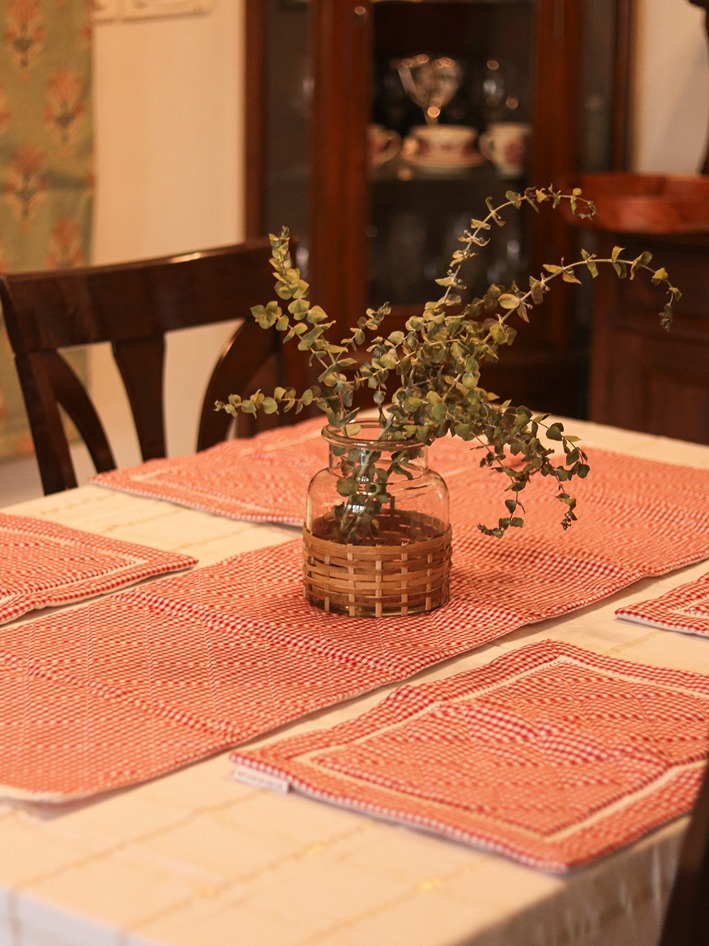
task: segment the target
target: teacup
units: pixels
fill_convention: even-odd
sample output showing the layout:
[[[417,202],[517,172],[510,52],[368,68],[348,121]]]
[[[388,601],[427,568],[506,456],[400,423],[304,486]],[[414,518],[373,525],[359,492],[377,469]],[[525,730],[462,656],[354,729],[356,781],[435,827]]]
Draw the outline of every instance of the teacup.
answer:
[[[458,125],[424,125],[411,128],[409,139],[413,155],[418,159],[432,165],[441,164],[454,164],[462,162],[469,158],[473,152],[477,131],[474,127]]]
[[[524,123],[508,122],[492,123],[480,138],[480,150],[484,156],[494,164],[501,175],[505,177],[514,177],[520,175],[523,171],[526,163],[530,126]]]
[[[380,124],[369,124],[368,129],[368,158],[371,166],[379,166],[397,155],[401,146],[401,139],[397,132],[391,130]]]

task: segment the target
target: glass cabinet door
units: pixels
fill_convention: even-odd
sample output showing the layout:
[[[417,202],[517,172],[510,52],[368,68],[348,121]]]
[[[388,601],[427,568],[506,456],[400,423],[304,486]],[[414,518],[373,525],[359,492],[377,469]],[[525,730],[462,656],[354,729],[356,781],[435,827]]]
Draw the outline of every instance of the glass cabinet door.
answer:
[[[311,163],[311,120],[313,101],[313,64],[309,38],[311,11],[310,4],[299,0],[247,0],[246,11],[245,63],[246,117],[245,142],[246,164],[246,228],[248,236],[261,236],[287,225],[298,240],[303,268],[307,269],[309,238]]]
[[[396,305],[417,305],[436,294],[434,280],[444,274],[452,252],[458,247],[456,237],[473,217],[484,216],[486,197],[502,200],[506,190],[524,188],[531,146],[532,48],[535,9],[532,0],[407,3],[383,0],[373,4],[373,70],[370,145],[369,295],[372,303],[386,299]],[[491,247],[466,278],[473,289],[481,290],[490,282],[510,282],[519,276],[525,263],[520,222],[513,214],[504,231],[494,232]],[[382,128],[392,134],[392,145]]]
[[[346,327],[353,324],[367,306],[393,304],[391,328],[439,292],[434,280],[444,274],[458,234],[473,217],[484,216],[486,198],[502,201],[506,192],[530,185],[559,185],[577,173],[623,167],[629,18],[632,0],[362,0],[247,0],[247,203],[250,235],[262,234],[288,224],[299,240],[299,261],[313,286],[313,298]],[[574,400],[583,383],[569,366],[576,360],[582,373],[586,347],[583,320],[563,305],[563,291],[519,336],[501,387],[546,409],[581,411]],[[572,254],[575,235],[555,214],[510,214],[504,228],[493,228],[490,246],[470,266],[465,279],[474,294],[491,283],[524,282],[545,263]],[[540,404],[539,379],[564,395]]]
[[[563,171],[600,170],[612,167],[616,2],[577,3],[572,23],[564,3],[544,4],[530,0],[451,0],[409,3],[398,0],[376,0],[372,5],[372,101],[369,143],[370,215],[367,231],[369,251],[369,301],[418,306],[434,293],[433,280],[443,274],[459,233],[473,216],[483,216],[487,196],[498,203],[508,189],[519,190],[531,184],[562,184],[548,175],[555,170],[540,136],[555,139],[554,112],[572,149]],[[524,278],[538,259],[527,251],[530,235],[520,218],[513,213],[503,230],[492,231],[491,245],[466,278],[477,293],[493,282],[506,284]],[[560,79],[570,83],[576,100],[572,107],[546,77],[554,63],[544,61],[560,56],[560,35],[562,57],[579,57]]]

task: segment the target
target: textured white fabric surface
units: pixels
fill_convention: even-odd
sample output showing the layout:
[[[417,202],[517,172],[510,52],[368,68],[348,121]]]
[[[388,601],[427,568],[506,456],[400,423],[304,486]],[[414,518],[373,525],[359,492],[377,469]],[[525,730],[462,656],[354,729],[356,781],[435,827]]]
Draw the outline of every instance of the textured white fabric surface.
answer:
[[[90,801],[58,807],[8,806],[0,809],[0,946],[122,946],[228,944],[248,946],[562,946],[651,946],[656,940],[686,820],[676,821],[620,853],[563,877],[552,876],[436,838],[323,805],[291,793],[284,796],[235,783],[227,752],[154,781]],[[89,487],[14,506],[6,511],[45,518],[96,533],[194,555],[205,565],[242,550],[273,544],[294,537],[294,529],[233,521],[152,500]],[[544,639],[560,640],[605,655],[657,666],[709,673],[709,643],[699,636],[674,633],[616,620],[616,608],[664,593],[707,572],[706,561],[656,579],[644,579],[623,592],[573,614],[527,627],[416,677],[416,681],[433,680],[480,665],[523,644]],[[709,448],[572,421],[567,425],[589,445],[709,469]],[[374,706],[388,687],[285,728],[287,734],[335,724]]]

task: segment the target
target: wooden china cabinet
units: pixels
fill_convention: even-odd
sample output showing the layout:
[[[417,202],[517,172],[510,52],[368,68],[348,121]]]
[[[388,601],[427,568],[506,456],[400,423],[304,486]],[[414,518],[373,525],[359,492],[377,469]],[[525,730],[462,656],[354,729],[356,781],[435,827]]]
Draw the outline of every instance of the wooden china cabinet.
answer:
[[[456,235],[472,216],[482,216],[487,196],[497,199],[528,184],[557,185],[576,173],[625,168],[631,0],[246,0],[247,99],[247,229],[250,237],[288,225],[298,237],[300,264],[312,285],[312,297],[346,328],[368,308],[389,300],[393,306],[391,329],[438,292],[433,279],[443,275]],[[401,154],[374,168],[369,161],[367,128],[373,122],[395,131],[406,144],[412,127],[424,124],[424,112],[406,93],[395,64],[399,59],[419,55],[453,58],[461,72],[459,87],[437,121],[474,127],[480,136],[492,122],[519,121],[531,125],[529,153],[524,171],[514,179],[502,178],[488,160],[458,169],[422,170]],[[485,368],[485,386],[534,408],[584,416],[589,321],[582,291],[575,296],[559,285],[496,366]],[[572,256],[577,234],[558,213],[513,214],[466,276],[472,291],[517,279],[521,285],[545,263]]]

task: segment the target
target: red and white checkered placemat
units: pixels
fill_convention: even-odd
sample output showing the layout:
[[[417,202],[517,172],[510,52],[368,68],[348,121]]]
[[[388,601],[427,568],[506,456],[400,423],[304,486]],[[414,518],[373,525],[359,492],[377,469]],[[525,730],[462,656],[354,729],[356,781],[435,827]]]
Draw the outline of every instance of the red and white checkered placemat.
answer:
[[[485,666],[434,683],[400,687],[364,715],[330,729],[314,731],[262,747],[233,753],[239,779],[273,788],[292,787],[316,799],[442,835],[544,870],[562,871],[611,852],[690,809],[699,786],[709,746],[709,676],[665,670],[598,656],[565,644],[543,640],[496,659]]]
[[[675,588],[663,595],[652,599],[648,599],[616,610],[616,615],[621,619],[661,629],[690,634],[709,635],[709,572],[695,580]]]
[[[316,418],[301,423],[264,432],[252,438],[233,439],[198,453],[177,457],[148,461],[137,466],[95,475],[91,483],[151,498],[166,500],[202,511],[236,519],[302,524],[304,518],[307,487],[313,474],[327,465],[328,448],[322,437],[323,419]]]
[[[69,603],[125,587],[149,577],[191,568],[197,564],[197,560],[191,557],[88,533],[47,521],[29,517],[0,513],[0,623],[7,622],[32,610]]]

